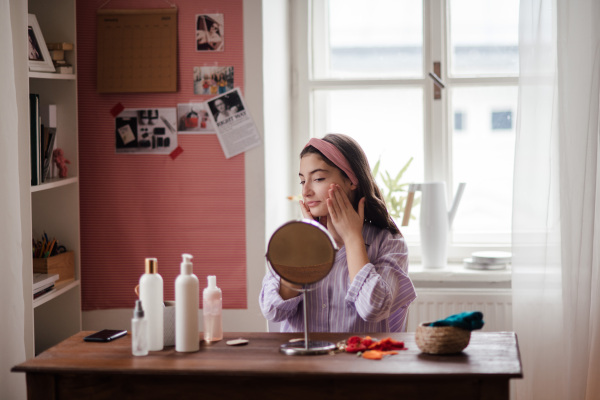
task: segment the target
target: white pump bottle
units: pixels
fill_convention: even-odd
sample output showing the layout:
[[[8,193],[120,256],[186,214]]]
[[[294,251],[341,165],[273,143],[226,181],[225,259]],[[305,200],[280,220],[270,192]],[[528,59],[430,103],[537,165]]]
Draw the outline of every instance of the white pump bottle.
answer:
[[[216,276],[207,276],[208,285],[203,292],[203,302],[204,340],[207,342],[219,341],[223,338],[222,317],[222,294],[221,289],[216,286]]]
[[[145,272],[141,277],[139,283],[139,296],[144,309],[148,327],[148,349],[151,351],[159,351],[163,349],[164,341],[164,313],[163,290],[163,280],[157,271],[157,258],[145,258]]]
[[[182,254],[183,260],[181,264],[181,274],[176,278],[175,285],[175,350],[179,352],[194,352],[199,350],[199,323],[198,319],[199,307],[199,282],[197,277],[193,272],[192,255],[188,254]]]

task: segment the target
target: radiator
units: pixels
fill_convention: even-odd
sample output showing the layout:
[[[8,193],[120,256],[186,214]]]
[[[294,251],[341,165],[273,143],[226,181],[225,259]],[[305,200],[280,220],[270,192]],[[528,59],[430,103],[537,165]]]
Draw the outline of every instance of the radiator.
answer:
[[[466,311],[482,311],[484,318],[484,326],[482,331],[512,331],[512,295],[510,289],[447,289],[417,288],[417,298],[411,305],[409,309],[407,328],[407,332],[414,332],[419,323],[433,321],[444,318],[450,315]]]

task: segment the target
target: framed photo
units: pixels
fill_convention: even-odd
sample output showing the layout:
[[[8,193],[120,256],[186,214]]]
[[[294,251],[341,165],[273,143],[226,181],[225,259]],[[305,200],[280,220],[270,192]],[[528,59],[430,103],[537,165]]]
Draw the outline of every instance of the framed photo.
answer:
[[[35,71],[54,72],[55,70],[50,54],[48,50],[36,17],[34,14],[28,14],[28,63],[30,71]]]

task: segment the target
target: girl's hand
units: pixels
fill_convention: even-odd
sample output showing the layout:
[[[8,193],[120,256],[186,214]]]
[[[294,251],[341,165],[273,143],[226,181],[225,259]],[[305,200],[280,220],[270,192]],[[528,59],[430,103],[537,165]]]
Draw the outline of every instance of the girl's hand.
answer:
[[[313,220],[314,218],[311,213],[308,207],[305,205],[303,200],[299,200],[299,202],[302,214],[304,219],[309,219]]]
[[[280,289],[279,293],[283,300],[286,300],[297,296],[300,295],[302,287],[301,285],[296,285],[284,280],[283,278],[280,278]]]
[[[336,232],[337,232],[345,243],[349,237],[360,237],[362,240],[362,229],[364,221],[364,209],[365,197],[361,198],[358,205],[358,212],[354,210],[346,193],[336,184],[331,184],[329,191],[329,197],[327,200],[328,212]]]
[[[362,229],[364,222],[364,211],[365,197],[360,199],[358,205],[358,212],[354,210],[348,197],[339,185],[331,185],[327,201],[329,216],[335,230],[343,242],[346,249],[346,257],[350,283],[364,266],[369,262],[369,260],[362,234]]]

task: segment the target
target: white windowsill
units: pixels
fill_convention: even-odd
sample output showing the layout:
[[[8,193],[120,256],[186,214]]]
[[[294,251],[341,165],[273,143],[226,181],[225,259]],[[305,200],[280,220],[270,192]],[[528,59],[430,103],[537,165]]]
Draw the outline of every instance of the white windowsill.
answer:
[[[510,265],[507,269],[501,270],[475,270],[466,268],[463,264],[448,264],[445,268],[435,269],[426,269],[421,265],[417,263],[411,263],[409,266],[409,276],[416,287],[441,288],[511,288],[511,272]]]

